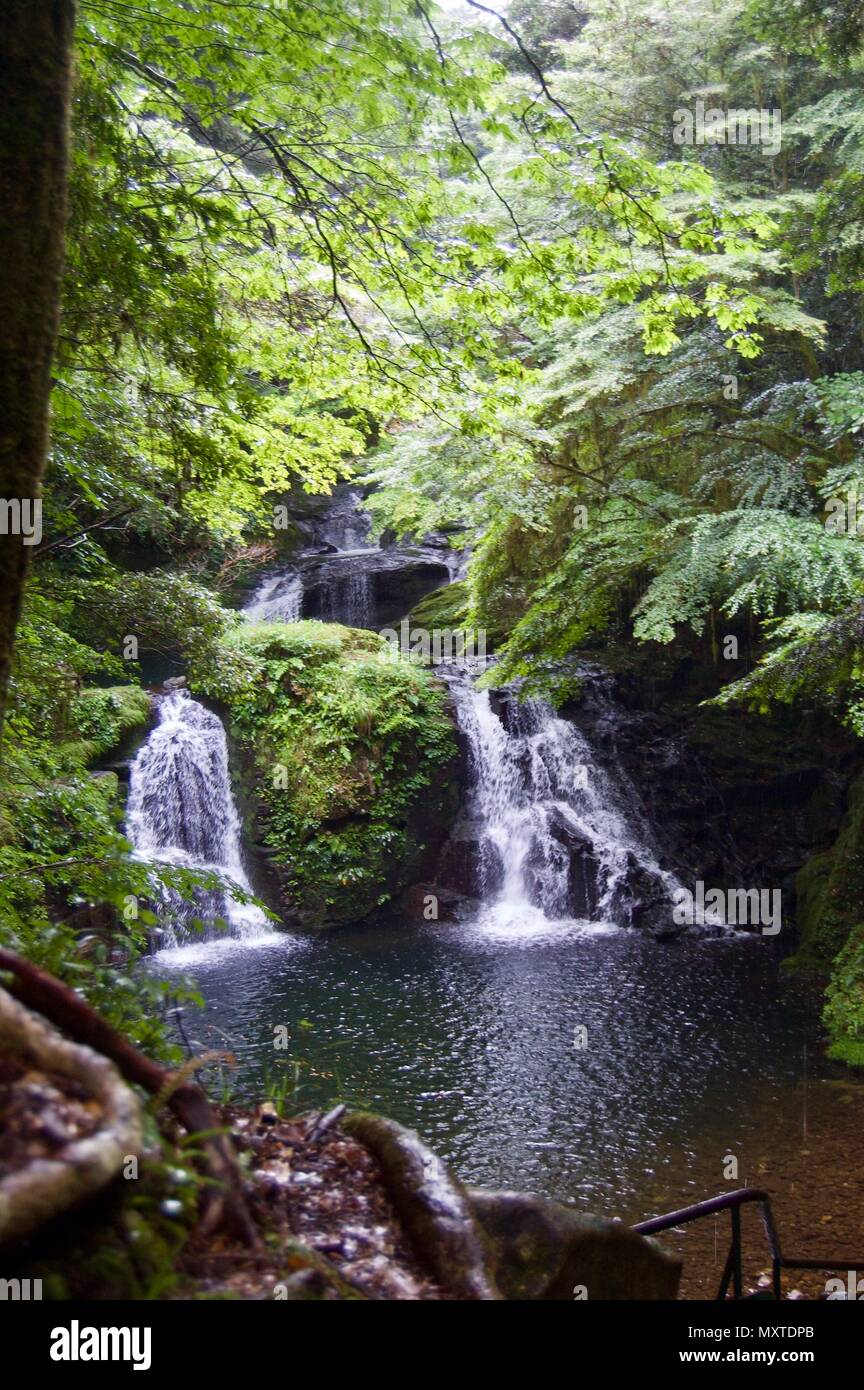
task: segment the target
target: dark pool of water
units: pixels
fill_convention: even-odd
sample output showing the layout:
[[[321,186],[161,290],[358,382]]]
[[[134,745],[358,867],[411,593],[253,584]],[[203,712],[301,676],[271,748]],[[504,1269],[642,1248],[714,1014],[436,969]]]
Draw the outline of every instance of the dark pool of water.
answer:
[[[723,1155],[735,1151],[754,1116],[795,1101],[809,1038],[812,1071],[818,1011],[813,998],[778,982],[776,949],[759,937],[658,943],[635,932],[556,927],[520,930],[407,924],[255,945],[218,944],[156,958],[156,969],[185,969],[206,999],[206,1012],[186,1020],[193,1041],[228,1048],[238,1057],[233,1081],[241,1097],[260,1099],[268,1080],[294,1081],[289,1056],[303,1057],[301,1107],[342,1099],[371,1106],[417,1129],[469,1182],[524,1189],[577,1200],[588,1209],[613,1213],[653,1212],[689,1171],[721,1170]],[[290,1054],[274,1048],[275,1030],[285,1026],[291,1035]],[[587,1028],[587,1047],[575,1046],[579,1027]]]

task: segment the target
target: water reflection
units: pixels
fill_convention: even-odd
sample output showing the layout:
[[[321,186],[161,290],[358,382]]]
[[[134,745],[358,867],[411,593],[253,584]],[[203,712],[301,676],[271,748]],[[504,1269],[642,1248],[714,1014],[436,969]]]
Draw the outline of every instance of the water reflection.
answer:
[[[229,1046],[238,1058],[237,1082],[243,1095],[256,1098],[280,1064],[273,1029],[286,1024],[299,1050],[323,1076],[312,1078],[306,1101],[325,1103],[335,1095],[372,1106],[418,1129],[471,1182],[522,1188],[577,1200],[598,1211],[648,1210],[673,1174],[685,1174],[693,1155],[716,1156],[718,1180],[724,1153],[734,1151],[754,1113],[786,1103],[801,1076],[803,1044],[813,1036],[815,1004],[806,995],[778,985],[776,952],[761,939],[741,938],[660,943],[634,932],[561,925],[557,932],[504,934],[475,927],[412,926],[348,931],[251,950],[198,950],[190,970],[207,1004],[192,1033],[204,1046]],[[151,967],[164,971],[172,960],[163,954]],[[580,1028],[586,1029],[586,1047],[575,1046]]]

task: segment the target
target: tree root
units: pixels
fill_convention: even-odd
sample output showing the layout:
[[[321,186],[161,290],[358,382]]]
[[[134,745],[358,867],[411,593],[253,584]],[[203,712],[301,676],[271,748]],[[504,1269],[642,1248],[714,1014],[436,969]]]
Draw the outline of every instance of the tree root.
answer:
[[[492,1277],[490,1252],[479,1224],[475,1220],[467,1192],[443,1161],[426,1146],[416,1133],[403,1127],[396,1122],[374,1114],[357,1111],[347,1115],[341,1129],[364,1146],[376,1159],[391,1200],[421,1259],[443,1288],[459,1300],[498,1300],[501,1296]]]
[[[43,1020],[0,988],[0,1048],[22,1057],[27,1063],[78,1082],[101,1107],[102,1115],[99,1130],[64,1146],[54,1158],[33,1158],[24,1168],[0,1180],[0,1243],[25,1237],[76,1204],[96,1194],[119,1174],[126,1158],[139,1152],[142,1141],[141,1107],[135,1094],[125,1085],[113,1064],[87,1047],[69,1041]]]
[[[62,1031],[114,1063],[126,1081],[140,1086],[156,1097],[164,1094],[170,1111],[189,1134],[201,1136],[199,1167],[210,1182],[201,1195],[200,1230],[205,1235],[222,1226],[252,1250],[260,1249],[260,1239],[245,1198],[242,1175],[230,1137],[221,1132],[222,1127],[201,1086],[184,1079],[178,1086],[176,1074],[147,1058],[67,985],[14,953],[0,947],[0,971],[9,971],[13,979],[10,987],[18,999],[48,1019]]]

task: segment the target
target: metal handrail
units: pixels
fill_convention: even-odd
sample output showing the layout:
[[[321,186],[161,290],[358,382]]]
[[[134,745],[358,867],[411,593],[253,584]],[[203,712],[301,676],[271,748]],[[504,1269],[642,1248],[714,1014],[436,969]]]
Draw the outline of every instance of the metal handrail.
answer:
[[[636,1224],[632,1229],[643,1235],[652,1235],[730,1209],[731,1221],[731,1241],[717,1297],[718,1301],[726,1300],[731,1279],[735,1299],[741,1299],[743,1292],[741,1229],[741,1207],[749,1203],[758,1202],[762,1224],[772,1258],[772,1282],[774,1298],[782,1298],[781,1273],[783,1269],[848,1270],[864,1270],[864,1260],[804,1260],[783,1258],[772,1212],[769,1194],[765,1190],[754,1188],[741,1188]]]

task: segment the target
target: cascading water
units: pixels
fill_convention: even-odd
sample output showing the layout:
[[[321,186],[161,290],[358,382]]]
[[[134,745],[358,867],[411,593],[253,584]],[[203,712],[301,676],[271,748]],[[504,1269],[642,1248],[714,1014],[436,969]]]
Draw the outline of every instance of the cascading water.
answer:
[[[366,571],[350,568],[347,573],[330,575],[321,588],[321,616],[323,620],[337,622],[356,628],[371,628],[374,624],[374,597],[372,576]]]
[[[295,554],[291,566],[263,577],[242,611],[247,620],[293,623],[302,617],[372,630],[398,625],[406,612],[428,593],[453,579],[460,565],[460,554],[451,550],[446,536],[430,537],[421,545],[398,544],[391,540],[382,545],[371,537],[372,518],[362,507],[362,493],[340,485],[324,507],[298,518],[298,533],[303,536],[303,546]]]
[[[269,577],[262,582],[243,611],[244,617],[250,622],[279,622],[292,623],[298,621],[301,615],[303,592],[302,580],[298,574],[289,573]]]
[[[181,690],[157,699],[158,723],[132,764],[126,831],[138,857],[175,866],[218,873],[222,880],[248,893],[252,891],[243,866],[239,820],[231,791],[226,736],[220,719]],[[204,939],[225,935],[216,924],[223,919],[231,936],[245,938],[269,935],[268,919],[256,905],[237,902],[226,888],[198,888],[191,903],[171,888],[158,888],[161,946],[172,947],[202,937],[192,926],[193,919],[204,922]]]
[[[661,867],[622,808],[626,797],[597,762],[587,739],[575,725],[557,717],[548,703],[533,698],[520,702],[508,695],[505,721],[495,709],[490,691],[476,689],[468,668],[446,673],[461,730],[468,742],[472,779],[466,811],[475,853],[475,888],[497,921],[519,923],[579,918],[628,926],[649,899],[652,910],[665,912],[681,883]]]
[[[331,506],[321,531],[322,540],[336,550],[333,559],[325,564],[323,578],[320,588],[320,617],[326,621],[339,622],[351,627],[370,628],[374,626],[374,580],[368,566],[368,555],[379,552],[379,546],[370,541],[371,518],[360,509],[361,494],[347,489]]]
[[[369,540],[371,518],[360,509],[361,494],[350,489],[337,494],[325,515],[316,525],[311,550],[302,553],[300,570],[294,568],[264,578],[242,611],[246,620],[293,623],[302,617],[304,598],[304,572],[308,575],[314,594],[313,612],[321,619],[361,628],[374,626],[375,606],[374,579],[369,567],[369,555],[379,556],[380,548]]]
[[[587,736],[575,725],[558,717],[547,703],[534,699],[519,702],[513,690],[492,694],[475,688],[478,663],[457,661],[438,666],[437,672],[450,686],[459,723],[468,745],[473,778],[462,823],[453,833],[462,857],[450,881],[459,880],[459,890],[483,901],[483,916],[527,925],[565,920],[649,927],[662,933],[672,927],[672,904],[681,882],[659,864],[650,847],[652,830],[637,793],[616,761],[612,737],[612,756],[599,761]],[[317,617],[355,627],[374,627],[376,608],[375,574],[379,572],[383,552],[369,540],[371,520],[361,508],[361,493],[339,488],[325,514],[314,523],[315,550],[303,552],[298,569],[264,579],[244,611],[248,620],[296,621],[305,607]],[[621,714],[601,673],[593,672],[589,691],[604,720],[613,724]]]

